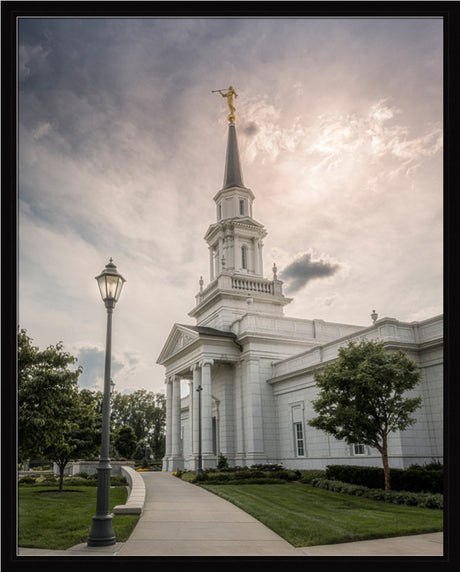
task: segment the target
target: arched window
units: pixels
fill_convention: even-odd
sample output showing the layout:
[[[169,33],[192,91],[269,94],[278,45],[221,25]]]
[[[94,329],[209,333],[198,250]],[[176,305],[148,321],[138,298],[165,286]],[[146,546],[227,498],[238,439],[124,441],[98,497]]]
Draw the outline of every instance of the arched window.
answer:
[[[241,265],[243,269],[247,269],[247,247],[245,244],[241,249]]]

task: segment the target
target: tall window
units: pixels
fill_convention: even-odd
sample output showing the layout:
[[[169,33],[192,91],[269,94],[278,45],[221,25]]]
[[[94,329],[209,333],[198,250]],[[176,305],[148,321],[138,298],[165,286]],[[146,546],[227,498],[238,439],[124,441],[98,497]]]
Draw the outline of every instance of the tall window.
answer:
[[[353,447],[353,451],[354,455],[364,455],[365,453],[365,448],[364,444],[354,444]]]
[[[220,203],[218,206],[218,220],[221,220],[222,218],[222,206]]]
[[[243,269],[247,269],[247,246],[242,246],[241,251],[241,264]]]
[[[246,202],[242,199],[240,199],[239,202],[239,209],[240,215],[244,215],[245,214],[244,209],[244,202]]]
[[[304,439],[303,430],[303,426],[302,422],[295,422],[294,425],[294,432],[295,446],[296,456],[305,456]]]

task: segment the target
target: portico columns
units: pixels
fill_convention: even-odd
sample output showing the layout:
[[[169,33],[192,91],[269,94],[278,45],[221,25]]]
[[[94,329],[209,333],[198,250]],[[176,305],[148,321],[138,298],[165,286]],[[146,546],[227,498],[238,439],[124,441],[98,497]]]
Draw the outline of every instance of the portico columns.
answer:
[[[193,377],[191,395],[193,395],[192,402],[192,454],[195,460],[198,454],[199,448],[199,401],[198,397],[197,390],[201,383],[201,369],[199,364],[196,364],[190,368],[192,369]]]
[[[206,359],[201,362],[201,385],[203,389],[202,392],[202,444],[203,466],[206,467],[206,457],[213,457],[212,423],[212,405],[211,382],[211,367],[213,364],[213,360],[208,360]]]
[[[172,376],[172,421],[171,425],[172,445],[171,458],[173,471],[176,468],[182,468],[181,439],[181,407],[180,384],[180,376]],[[175,466],[177,463],[178,467]]]
[[[162,468],[165,472],[169,470],[169,464],[171,456],[172,448],[172,440],[171,442],[172,431],[172,383],[169,377],[165,379],[166,389],[166,424],[165,447],[165,455],[163,458],[163,463]]]

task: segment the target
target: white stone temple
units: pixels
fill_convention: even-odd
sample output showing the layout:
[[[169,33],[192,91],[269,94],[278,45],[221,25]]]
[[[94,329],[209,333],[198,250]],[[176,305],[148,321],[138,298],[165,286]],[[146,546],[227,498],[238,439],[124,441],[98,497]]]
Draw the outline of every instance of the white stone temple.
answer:
[[[337,358],[338,349],[353,340],[383,340],[388,350],[403,349],[421,368],[421,382],[411,394],[423,396],[423,406],[416,411],[417,422],[408,430],[392,434],[389,443],[390,467],[404,468],[412,464],[443,460],[443,315],[418,322],[405,323],[392,318],[381,318],[373,311],[369,325],[364,327],[321,320],[285,317],[283,308],[292,300],[283,295],[283,284],[274,265],[271,278],[264,278],[262,249],[266,231],[263,225],[253,218],[254,193],[244,185],[238,149],[234,115],[229,118],[224,184],[214,197],[217,221],[210,225],[204,237],[209,247],[210,281],[205,288],[201,278],[195,306],[189,314],[196,324],[175,324],[156,362],[166,367],[167,407],[166,448],[162,470],[172,471],[178,468],[197,470],[200,451],[203,468],[216,466],[219,455],[224,455],[230,465],[247,466],[260,463],[282,463],[286,468],[303,469],[323,468],[332,464],[362,464],[382,467],[381,457],[378,451],[358,443],[350,445],[309,426],[306,422],[315,416],[311,403],[317,396],[313,371]],[[181,383],[188,380],[189,394],[181,398]]]

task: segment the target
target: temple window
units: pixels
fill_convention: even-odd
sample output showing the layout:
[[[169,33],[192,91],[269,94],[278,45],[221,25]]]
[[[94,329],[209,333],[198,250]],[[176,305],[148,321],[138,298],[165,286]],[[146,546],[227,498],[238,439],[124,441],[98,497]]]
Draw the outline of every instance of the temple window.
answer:
[[[243,269],[247,269],[247,246],[242,246],[241,251],[241,265]]]

